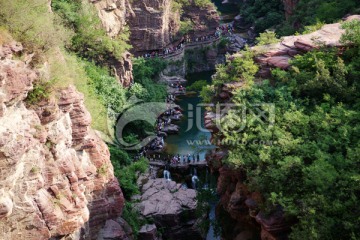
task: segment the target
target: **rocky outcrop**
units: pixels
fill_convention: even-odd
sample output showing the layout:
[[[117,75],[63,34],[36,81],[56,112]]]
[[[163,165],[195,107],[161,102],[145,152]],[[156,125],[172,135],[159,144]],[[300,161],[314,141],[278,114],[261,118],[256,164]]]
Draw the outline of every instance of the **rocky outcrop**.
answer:
[[[173,181],[168,181],[164,179],[149,179],[141,188],[141,201],[138,206],[141,214],[146,218],[152,218],[157,228],[160,228],[164,229],[163,236],[164,239],[175,239],[180,240],[195,239],[202,239],[202,238],[198,225],[198,220],[195,213],[197,203],[196,202],[196,191],[192,189],[183,189],[180,185]]]
[[[112,66],[115,75],[120,84],[125,87],[129,87],[133,81],[133,68],[132,64],[131,55],[129,52],[125,52],[123,55],[121,60],[115,59],[111,60],[110,62]]]
[[[205,6],[196,6],[192,0],[192,4],[183,7],[183,13],[181,17],[182,20],[190,20],[193,25],[193,29],[189,33],[189,37],[193,39],[197,37],[212,35],[215,33],[216,29],[219,25],[220,17],[214,5],[210,4]]]
[[[83,96],[71,86],[53,94],[49,100],[45,100],[36,105],[28,106],[24,100],[33,87],[33,82],[38,80],[38,73],[30,68],[25,62],[13,59],[13,55],[20,55],[22,48],[20,44],[14,42],[0,47],[0,179],[0,227],[3,239],[46,239],[67,236],[71,239],[96,239],[99,231],[109,219],[116,218],[120,216],[124,202],[123,196],[117,180],[114,176],[107,146],[90,128],[91,118],[83,103]]]
[[[98,12],[99,17],[109,36],[114,37],[120,34],[125,29],[127,17],[130,15],[135,14],[130,10],[132,10],[131,5],[129,0],[90,0],[90,2],[94,4]]]
[[[321,29],[309,34],[302,35],[296,36],[289,36],[282,39],[280,43],[269,45],[261,46],[257,46],[251,49],[258,53],[255,59],[261,68],[259,72],[259,76],[264,77],[269,77],[271,68],[278,68],[286,70],[290,67],[290,61],[294,56],[298,54],[302,54],[317,48],[321,46],[330,47],[342,47],[343,43],[340,42],[341,36],[345,31],[341,28],[341,23],[330,24],[324,25]],[[360,21],[360,15],[354,15],[344,20],[347,21],[356,19]]]
[[[214,34],[216,29],[219,25],[219,16],[213,4],[201,7],[196,5],[192,0],[189,4],[184,4],[182,11],[181,9],[182,14],[180,14],[180,9],[176,8],[177,3],[173,0],[147,0],[145,1],[133,1],[131,5],[133,14],[129,14],[128,21],[131,33],[130,40],[133,46],[133,50],[136,55],[139,55],[144,52],[162,49],[166,47],[175,46],[183,39],[179,32],[180,26],[180,20],[185,21],[190,21],[194,28],[189,32],[189,36],[192,38]]]
[[[223,150],[214,150],[205,156],[211,170],[219,173],[216,190],[220,197],[219,203],[217,206],[217,216],[221,215],[222,221],[218,222],[222,225],[222,237],[225,239],[258,239],[260,231],[260,227],[256,222],[254,218],[258,212],[258,208],[254,209],[256,214],[249,214],[253,211],[247,205],[248,200],[254,201],[255,198],[257,204],[262,202],[261,197],[258,193],[254,193],[248,190],[247,186],[244,184],[245,174],[240,170],[235,170],[222,164],[222,160],[227,157],[227,151]],[[231,223],[231,227],[228,227],[229,223]]]
[[[128,21],[131,33],[130,40],[135,52],[138,52],[161,49],[168,45],[173,41],[173,37],[179,29],[179,25],[180,15],[178,11],[173,9],[173,0],[144,0],[140,1],[133,1],[132,4],[133,15],[129,16]]]
[[[127,18],[135,14],[132,10],[131,5],[129,0],[90,0],[94,5],[98,11],[98,15],[107,33],[111,37],[116,37],[124,32],[127,24]],[[113,58],[109,63],[114,72],[115,75],[119,81],[124,87],[128,87],[133,81],[132,68],[131,55],[129,52],[125,52],[121,58],[122,59]]]

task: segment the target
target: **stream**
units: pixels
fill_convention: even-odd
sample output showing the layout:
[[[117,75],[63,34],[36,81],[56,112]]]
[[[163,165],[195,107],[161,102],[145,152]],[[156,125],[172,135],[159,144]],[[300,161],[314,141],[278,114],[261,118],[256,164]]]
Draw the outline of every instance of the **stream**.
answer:
[[[198,92],[188,92],[186,95],[178,96],[175,103],[179,105],[183,110],[183,118],[177,123],[180,127],[179,133],[174,135],[169,135],[165,140],[166,145],[165,154],[172,155],[180,154],[181,155],[187,155],[200,154],[200,161],[205,161],[205,154],[216,146],[210,144],[211,133],[204,128],[204,107],[200,107],[201,99]],[[209,173],[209,169],[207,167],[205,171],[198,169],[196,174],[199,176],[200,186],[211,190],[215,192],[217,180],[216,176]],[[211,81],[211,77],[214,73],[214,71],[207,71],[205,72],[194,73],[186,75],[187,86],[189,86],[193,83],[200,80],[206,80],[209,84]],[[215,235],[214,229],[212,225],[210,225],[208,232],[206,236],[206,240],[220,240],[220,237]],[[209,220],[214,221],[216,217],[215,214],[216,203],[211,202],[210,205]],[[194,169],[191,168],[188,176],[194,173]]]
[[[178,154],[183,155],[187,155],[200,154],[200,161],[204,161],[206,152],[214,147],[210,142],[211,133],[206,129],[204,129],[204,120],[203,116],[205,108],[199,106],[201,99],[198,92],[193,92],[186,95],[178,96],[176,102],[183,110],[183,117],[177,124],[179,125],[180,129],[179,133],[175,135],[169,135],[165,140],[166,146],[165,153],[172,155]],[[189,74],[186,76],[187,82],[187,86],[189,86],[196,81],[201,80],[211,81],[211,75],[215,72],[211,71]],[[200,124],[200,127],[196,126]]]

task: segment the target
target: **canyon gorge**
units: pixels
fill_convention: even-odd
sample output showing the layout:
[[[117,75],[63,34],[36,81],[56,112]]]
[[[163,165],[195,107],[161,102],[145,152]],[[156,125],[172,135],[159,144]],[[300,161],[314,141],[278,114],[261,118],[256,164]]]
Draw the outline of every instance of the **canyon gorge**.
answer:
[[[189,239],[224,240],[343,239],[358,239],[356,216],[358,210],[358,161],[353,160],[358,152],[357,94],[358,24],[360,20],[360,5],[348,3],[338,14],[342,19],[319,21],[315,18],[311,27],[301,25],[300,17],[312,18],[312,12],[304,7],[312,4],[300,0],[256,1],[234,0],[217,1],[203,0],[32,0],[28,2],[0,0],[0,50],[0,239],[107,240],[184,240]],[[279,128],[262,131],[258,126],[237,132],[233,129],[243,123],[239,113],[222,106],[259,104],[273,101]],[[123,139],[118,138],[118,124],[132,106],[140,106],[139,118],[124,127]],[[224,141],[264,141],[264,144],[222,145]],[[321,8],[324,13],[329,8],[340,9],[335,0]],[[251,124],[269,116],[262,113],[246,122]],[[134,150],[122,144],[143,142],[147,142]],[[292,175],[299,189],[287,189],[284,183],[292,184]],[[317,165],[312,154],[327,163]],[[313,229],[323,221],[325,228]],[[337,110],[344,105],[349,112]],[[317,131],[327,136],[317,138]],[[315,111],[318,123],[311,118]],[[161,112],[154,103],[161,103]],[[343,138],[341,147],[336,138]],[[322,144],[320,138],[331,142]]]

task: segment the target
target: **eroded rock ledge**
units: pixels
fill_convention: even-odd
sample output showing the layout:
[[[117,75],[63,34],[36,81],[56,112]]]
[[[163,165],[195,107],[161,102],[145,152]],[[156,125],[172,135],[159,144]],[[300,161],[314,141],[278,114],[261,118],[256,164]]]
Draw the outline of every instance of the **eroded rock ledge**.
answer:
[[[272,68],[278,68],[286,70],[290,67],[290,60],[296,55],[305,53],[314,49],[317,49],[321,47],[342,47],[343,45],[340,40],[342,35],[345,31],[341,27],[341,23],[336,23],[332,24],[326,24],[320,29],[312,33],[298,36],[288,36],[283,38],[280,43],[254,47],[253,50],[258,53],[257,57],[255,58],[256,62],[260,65],[261,69],[259,73],[260,76],[265,78],[271,76],[270,72]],[[345,21],[360,20],[360,15],[353,15],[345,19]]]

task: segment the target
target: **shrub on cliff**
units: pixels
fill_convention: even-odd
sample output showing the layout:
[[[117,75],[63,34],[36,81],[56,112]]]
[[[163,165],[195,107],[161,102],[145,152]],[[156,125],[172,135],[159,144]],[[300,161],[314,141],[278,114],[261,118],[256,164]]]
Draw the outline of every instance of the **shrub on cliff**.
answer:
[[[280,41],[280,39],[278,39],[275,32],[273,31],[266,31],[262,33],[260,33],[259,37],[256,38],[257,44],[258,45],[266,45],[276,43]]]
[[[123,53],[131,47],[127,43],[129,35],[128,31],[124,31],[119,35],[114,38],[108,37],[105,30],[102,26],[93,5],[86,1],[60,0],[53,0],[51,3],[52,8],[61,18],[66,26],[72,29],[75,33],[68,48],[80,55],[80,56],[91,59],[103,64],[112,57],[117,59],[121,59]]]
[[[253,52],[245,50],[247,51],[241,51],[239,54],[227,57],[226,64],[220,64],[216,66],[216,72],[213,77],[213,81],[214,85],[220,85],[224,83],[233,82],[243,82],[244,84],[249,86],[253,84],[254,76],[258,70],[258,66],[255,63],[253,59]]]

